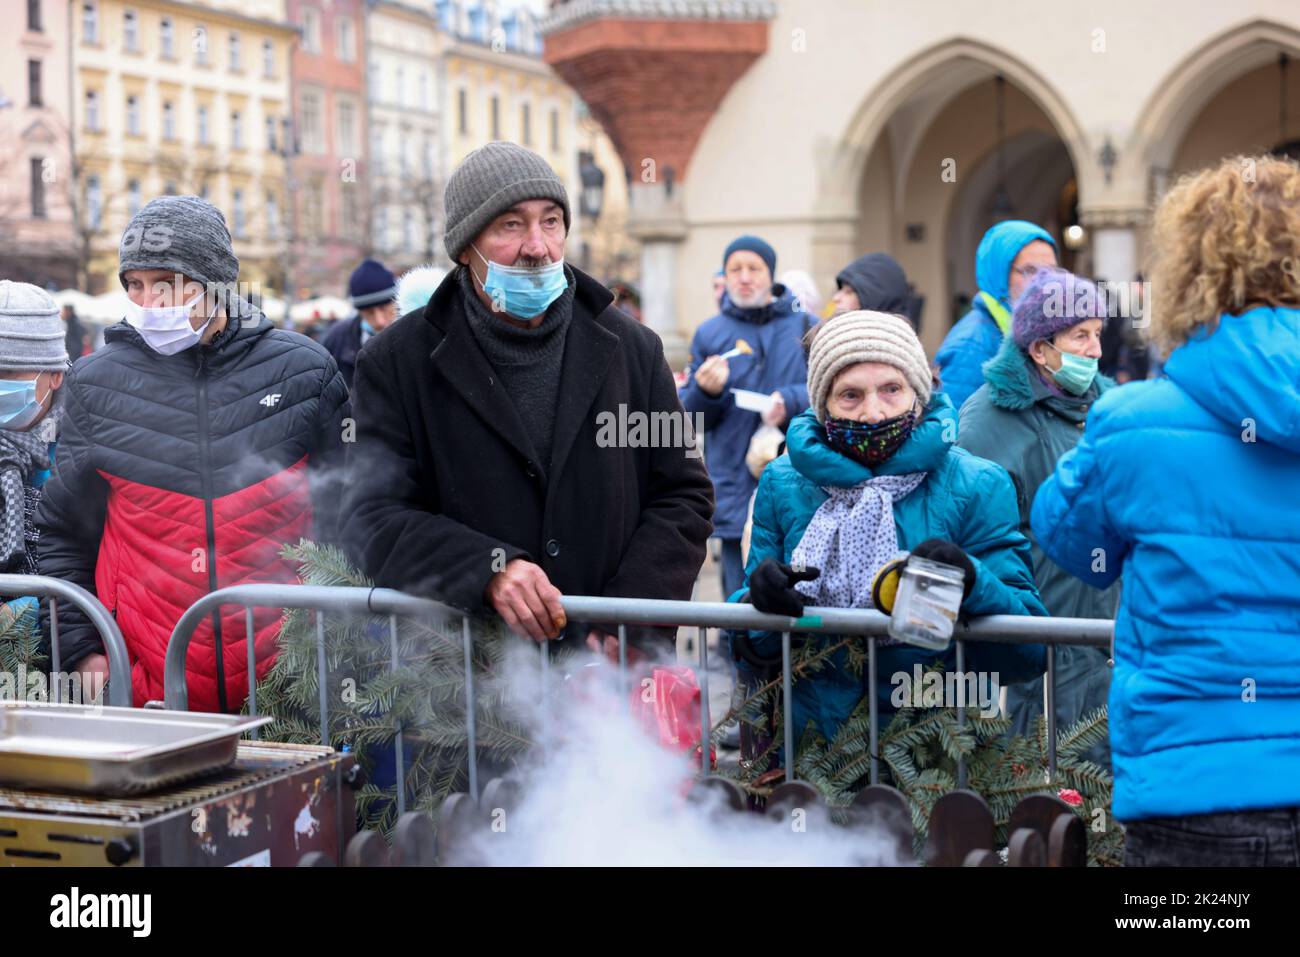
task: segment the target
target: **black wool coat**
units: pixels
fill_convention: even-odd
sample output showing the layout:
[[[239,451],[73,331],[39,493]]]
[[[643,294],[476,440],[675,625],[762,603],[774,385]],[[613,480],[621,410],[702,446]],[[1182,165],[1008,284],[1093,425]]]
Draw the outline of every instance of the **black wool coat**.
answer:
[[[359,354],[352,401],[357,433],[350,447],[343,536],[350,553],[377,585],[432,598],[476,615],[485,614],[484,590],[505,562],[522,557],[539,564],[562,594],[689,600],[712,528],[713,490],[697,447],[654,447],[649,440],[609,444],[608,415],[683,413],[658,335],[615,308],[610,291],[574,268],[577,286],[562,364],[550,470],[540,463],[514,404],[528,398],[510,396],[474,338],[454,270],[423,308],[407,314],[366,344]],[[566,640],[586,638],[581,623],[570,623]]]

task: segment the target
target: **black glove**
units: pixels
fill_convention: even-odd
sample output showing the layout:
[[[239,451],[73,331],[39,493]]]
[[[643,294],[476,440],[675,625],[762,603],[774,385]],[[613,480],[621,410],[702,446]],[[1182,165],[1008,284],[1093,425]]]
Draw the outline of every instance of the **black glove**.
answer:
[[[809,567],[796,571],[790,566],[769,558],[760,563],[751,576],[749,586],[749,600],[759,612],[794,617],[802,616],[806,598],[792,586],[797,582],[814,580],[820,575],[819,568]]]
[[[921,543],[911,550],[911,555],[960,568],[964,571],[963,602],[969,597],[975,584],[976,572],[975,566],[964,550],[952,542],[938,538],[931,538]]]

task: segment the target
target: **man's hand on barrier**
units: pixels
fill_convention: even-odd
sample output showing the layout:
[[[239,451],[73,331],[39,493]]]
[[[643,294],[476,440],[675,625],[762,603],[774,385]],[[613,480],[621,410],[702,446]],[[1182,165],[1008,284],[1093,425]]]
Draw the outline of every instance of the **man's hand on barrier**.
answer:
[[[561,594],[550,581],[541,567],[525,559],[517,558],[507,563],[504,569],[493,576],[486,589],[486,599],[514,633],[539,642],[559,637],[567,621],[561,602]]]
[[[596,654],[602,655],[613,664],[619,664],[619,645],[617,637],[605,633],[597,629],[591,629],[586,640],[587,647]],[[629,666],[638,664],[646,658],[645,653],[639,650],[629,642],[627,648],[627,662]]]

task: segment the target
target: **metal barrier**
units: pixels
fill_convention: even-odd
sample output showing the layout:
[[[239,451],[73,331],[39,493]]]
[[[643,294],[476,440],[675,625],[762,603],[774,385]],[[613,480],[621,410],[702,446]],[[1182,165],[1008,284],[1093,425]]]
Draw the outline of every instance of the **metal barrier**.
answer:
[[[252,608],[296,608],[316,610],[321,742],[328,745],[328,708],[325,693],[324,612],[388,615],[392,669],[398,668],[397,615],[419,618],[461,618],[464,650],[469,793],[476,802],[479,796],[471,617],[438,602],[383,588],[256,584],[227,587],[202,597],[181,616],[168,643],[165,666],[165,706],[185,711],[188,701],[185,679],[186,652],[198,624],[225,604],[245,607],[250,677],[255,675]],[[710,723],[707,628],[780,632],[782,648],[782,710],[787,717],[792,711],[792,670],[791,637],[793,632],[864,636],[868,652],[868,687],[877,688],[877,639],[887,632],[889,617],[875,611],[809,607],[801,618],[764,614],[749,605],[579,596],[567,596],[561,600],[569,621],[617,625],[620,689],[627,691],[627,625],[685,626],[698,628],[698,677],[701,695],[701,768],[710,771]],[[955,627],[956,672],[965,673],[965,641],[1047,645],[1047,734],[1050,778],[1055,778],[1057,757],[1055,709],[1055,644],[1110,647],[1113,662],[1113,623],[1102,620],[999,615],[984,617]],[[877,694],[869,694],[871,784],[878,784],[879,719]],[[395,741],[399,815],[405,812],[405,779],[400,726]],[[793,781],[794,732],[791,720],[784,721],[785,780]],[[547,687],[550,642],[539,644],[543,696]],[[250,681],[249,712],[256,715],[255,679]],[[958,761],[958,788],[966,787],[965,763]],[[957,709],[958,727],[965,726],[964,708]]]
[[[126,644],[114,617],[95,596],[80,586],[52,577],[15,574],[0,574],[0,596],[48,598],[50,606],[51,657],[50,671],[55,677],[52,683],[55,702],[60,700],[61,657],[59,643],[58,602],[64,600],[79,608],[97,630],[103,642],[109,665],[109,678],[107,690],[108,706],[131,707],[133,702],[132,673]]]

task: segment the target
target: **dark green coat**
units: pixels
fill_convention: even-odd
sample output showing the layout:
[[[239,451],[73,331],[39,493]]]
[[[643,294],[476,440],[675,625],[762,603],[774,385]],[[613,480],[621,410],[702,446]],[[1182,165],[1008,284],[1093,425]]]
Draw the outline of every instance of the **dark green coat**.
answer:
[[[967,400],[960,411],[958,446],[1001,465],[1009,472],[1017,493],[1022,531],[1031,543],[1035,580],[1044,605],[1051,616],[1114,619],[1119,599],[1119,582],[1101,592],[1067,573],[1045,556],[1033,535],[1029,520],[1035,493],[1063,455],[1075,447],[1082,435],[1087,413],[1098,397],[1116,384],[1100,374],[1082,397],[1056,395],[1033,369],[1033,361],[1008,337],[994,358],[982,365],[986,383]],[[1106,650],[1061,646],[1056,651],[1058,724],[1062,730],[1083,714],[1105,704],[1110,684]],[[1042,711],[1042,683],[1037,681],[1012,687],[1008,691],[1014,733],[1025,733]],[[1099,751],[1091,756],[1099,760],[1104,754]]]

